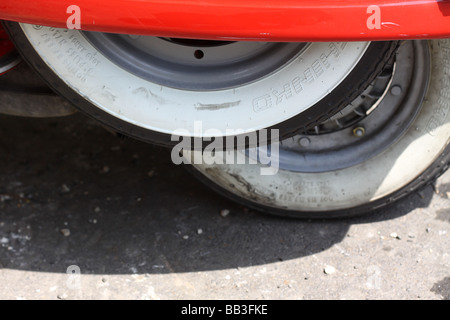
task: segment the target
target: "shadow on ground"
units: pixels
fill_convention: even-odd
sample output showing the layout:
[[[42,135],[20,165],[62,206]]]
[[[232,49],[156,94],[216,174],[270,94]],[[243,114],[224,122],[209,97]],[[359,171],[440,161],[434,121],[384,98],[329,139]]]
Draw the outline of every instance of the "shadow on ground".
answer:
[[[302,221],[273,217],[246,209],[219,196],[193,178],[183,167],[172,165],[169,150],[149,145],[135,140],[117,137],[84,116],[78,115],[56,119],[33,119],[5,116],[0,116],[0,267],[12,269],[64,273],[69,265],[78,265],[84,273],[107,274],[188,272],[252,266],[297,258],[322,251],[339,242],[345,237],[350,225],[394,218],[407,213],[418,207],[427,207],[433,192],[430,188],[423,190],[420,197],[416,193],[384,211],[365,217],[348,220],[322,221]],[[231,212],[225,218],[219,213],[224,208]]]

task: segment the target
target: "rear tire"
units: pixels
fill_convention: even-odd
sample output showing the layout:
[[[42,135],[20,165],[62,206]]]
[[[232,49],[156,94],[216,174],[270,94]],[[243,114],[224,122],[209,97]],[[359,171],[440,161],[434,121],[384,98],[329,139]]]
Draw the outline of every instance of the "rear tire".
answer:
[[[369,213],[390,204],[424,186],[432,182],[449,167],[450,159],[450,40],[425,41],[407,42],[407,46],[413,44],[417,54],[417,48],[422,48],[422,60],[429,65],[429,72],[419,72],[416,68],[410,80],[425,79],[427,83],[422,85],[423,97],[410,105],[411,96],[421,93],[409,91],[405,98],[403,108],[409,107],[412,112],[416,112],[411,121],[402,123],[391,120],[389,125],[402,126],[404,130],[387,142],[385,147],[369,157],[339,168],[333,168],[333,152],[329,153],[329,169],[306,167],[308,153],[298,154],[297,161],[303,169],[296,169],[292,166],[287,170],[282,158],[283,154],[281,148],[280,167],[277,174],[270,176],[262,176],[260,170],[263,166],[259,164],[250,164],[245,151],[237,152],[238,156],[247,163],[243,165],[233,164],[215,165],[193,164],[193,170],[198,177],[213,188],[234,200],[253,208],[272,214],[303,218],[326,218],[347,217]],[[393,89],[395,83],[391,83],[384,100],[398,93],[398,88]],[[368,146],[375,145],[375,139],[367,139]],[[366,118],[375,117],[372,113]],[[340,151],[335,149],[334,156]]]

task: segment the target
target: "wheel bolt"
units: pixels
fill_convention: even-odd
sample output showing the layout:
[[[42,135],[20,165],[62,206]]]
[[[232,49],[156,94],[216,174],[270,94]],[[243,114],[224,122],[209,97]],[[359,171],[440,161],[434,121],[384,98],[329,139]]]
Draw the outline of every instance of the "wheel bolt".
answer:
[[[308,147],[309,146],[311,142],[309,138],[305,137],[303,137],[299,139],[299,142],[300,146],[304,147]]]
[[[360,126],[353,128],[353,135],[356,137],[363,137],[365,134],[365,128],[361,126]]]
[[[399,85],[396,85],[392,86],[392,87],[390,91],[392,95],[397,96],[401,94],[402,93],[402,89]]]

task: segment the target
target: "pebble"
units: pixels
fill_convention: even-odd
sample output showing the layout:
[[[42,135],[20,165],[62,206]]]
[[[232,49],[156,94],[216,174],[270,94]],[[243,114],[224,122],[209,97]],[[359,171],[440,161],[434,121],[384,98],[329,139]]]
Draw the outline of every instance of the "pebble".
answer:
[[[63,236],[67,237],[70,236],[70,230],[65,228],[66,229],[61,229],[60,231],[63,235]]]
[[[57,299],[62,300],[68,299],[66,298],[68,297],[67,294],[63,293],[65,294],[59,294],[57,295]]]
[[[190,238],[189,237],[188,235],[184,235],[183,238],[184,239],[186,240]]]
[[[325,265],[324,272],[326,274],[332,274],[336,272],[336,270],[333,266],[327,265],[326,267]]]
[[[65,184],[64,183],[61,187],[61,192],[66,193],[70,192],[70,188]]]
[[[202,229],[198,229],[197,231],[197,235],[198,233],[199,235],[203,233],[203,230]]]
[[[399,240],[401,239],[396,232],[392,232],[390,235],[391,238],[395,238]]]
[[[105,165],[105,167],[104,165],[101,171],[101,173],[109,173],[110,172],[110,168],[109,167]]]
[[[223,217],[225,217],[229,215],[230,211],[227,209],[223,209],[220,211],[220,215]]]

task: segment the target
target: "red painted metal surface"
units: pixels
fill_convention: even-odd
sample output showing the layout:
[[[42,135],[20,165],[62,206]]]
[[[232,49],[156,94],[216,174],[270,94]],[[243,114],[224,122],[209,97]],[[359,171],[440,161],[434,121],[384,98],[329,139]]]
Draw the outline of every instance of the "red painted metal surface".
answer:
[[[19,64],[21,60],[17,53],[13,44],[6,33],[1,24],[0,25],[0,76],[4,74],[13,69]]]
[[[8,54],[14,50],[14,46],[12,42],[9,39],[5,31],[1,25],[0,23],[0,59],[7,54]]]
[[[288,41],[375,40],[439,38],[450,37],[450,0],[409,0],[405,1],[393,0],[272,0],[20,0],[0,0],[0,19],[24,22],[55,27],[67,27],[67,22],[75,11],[67,10],[69,6],[74,5],[80,7],[81,29],[85,30],[160,36],[211,39]]]

